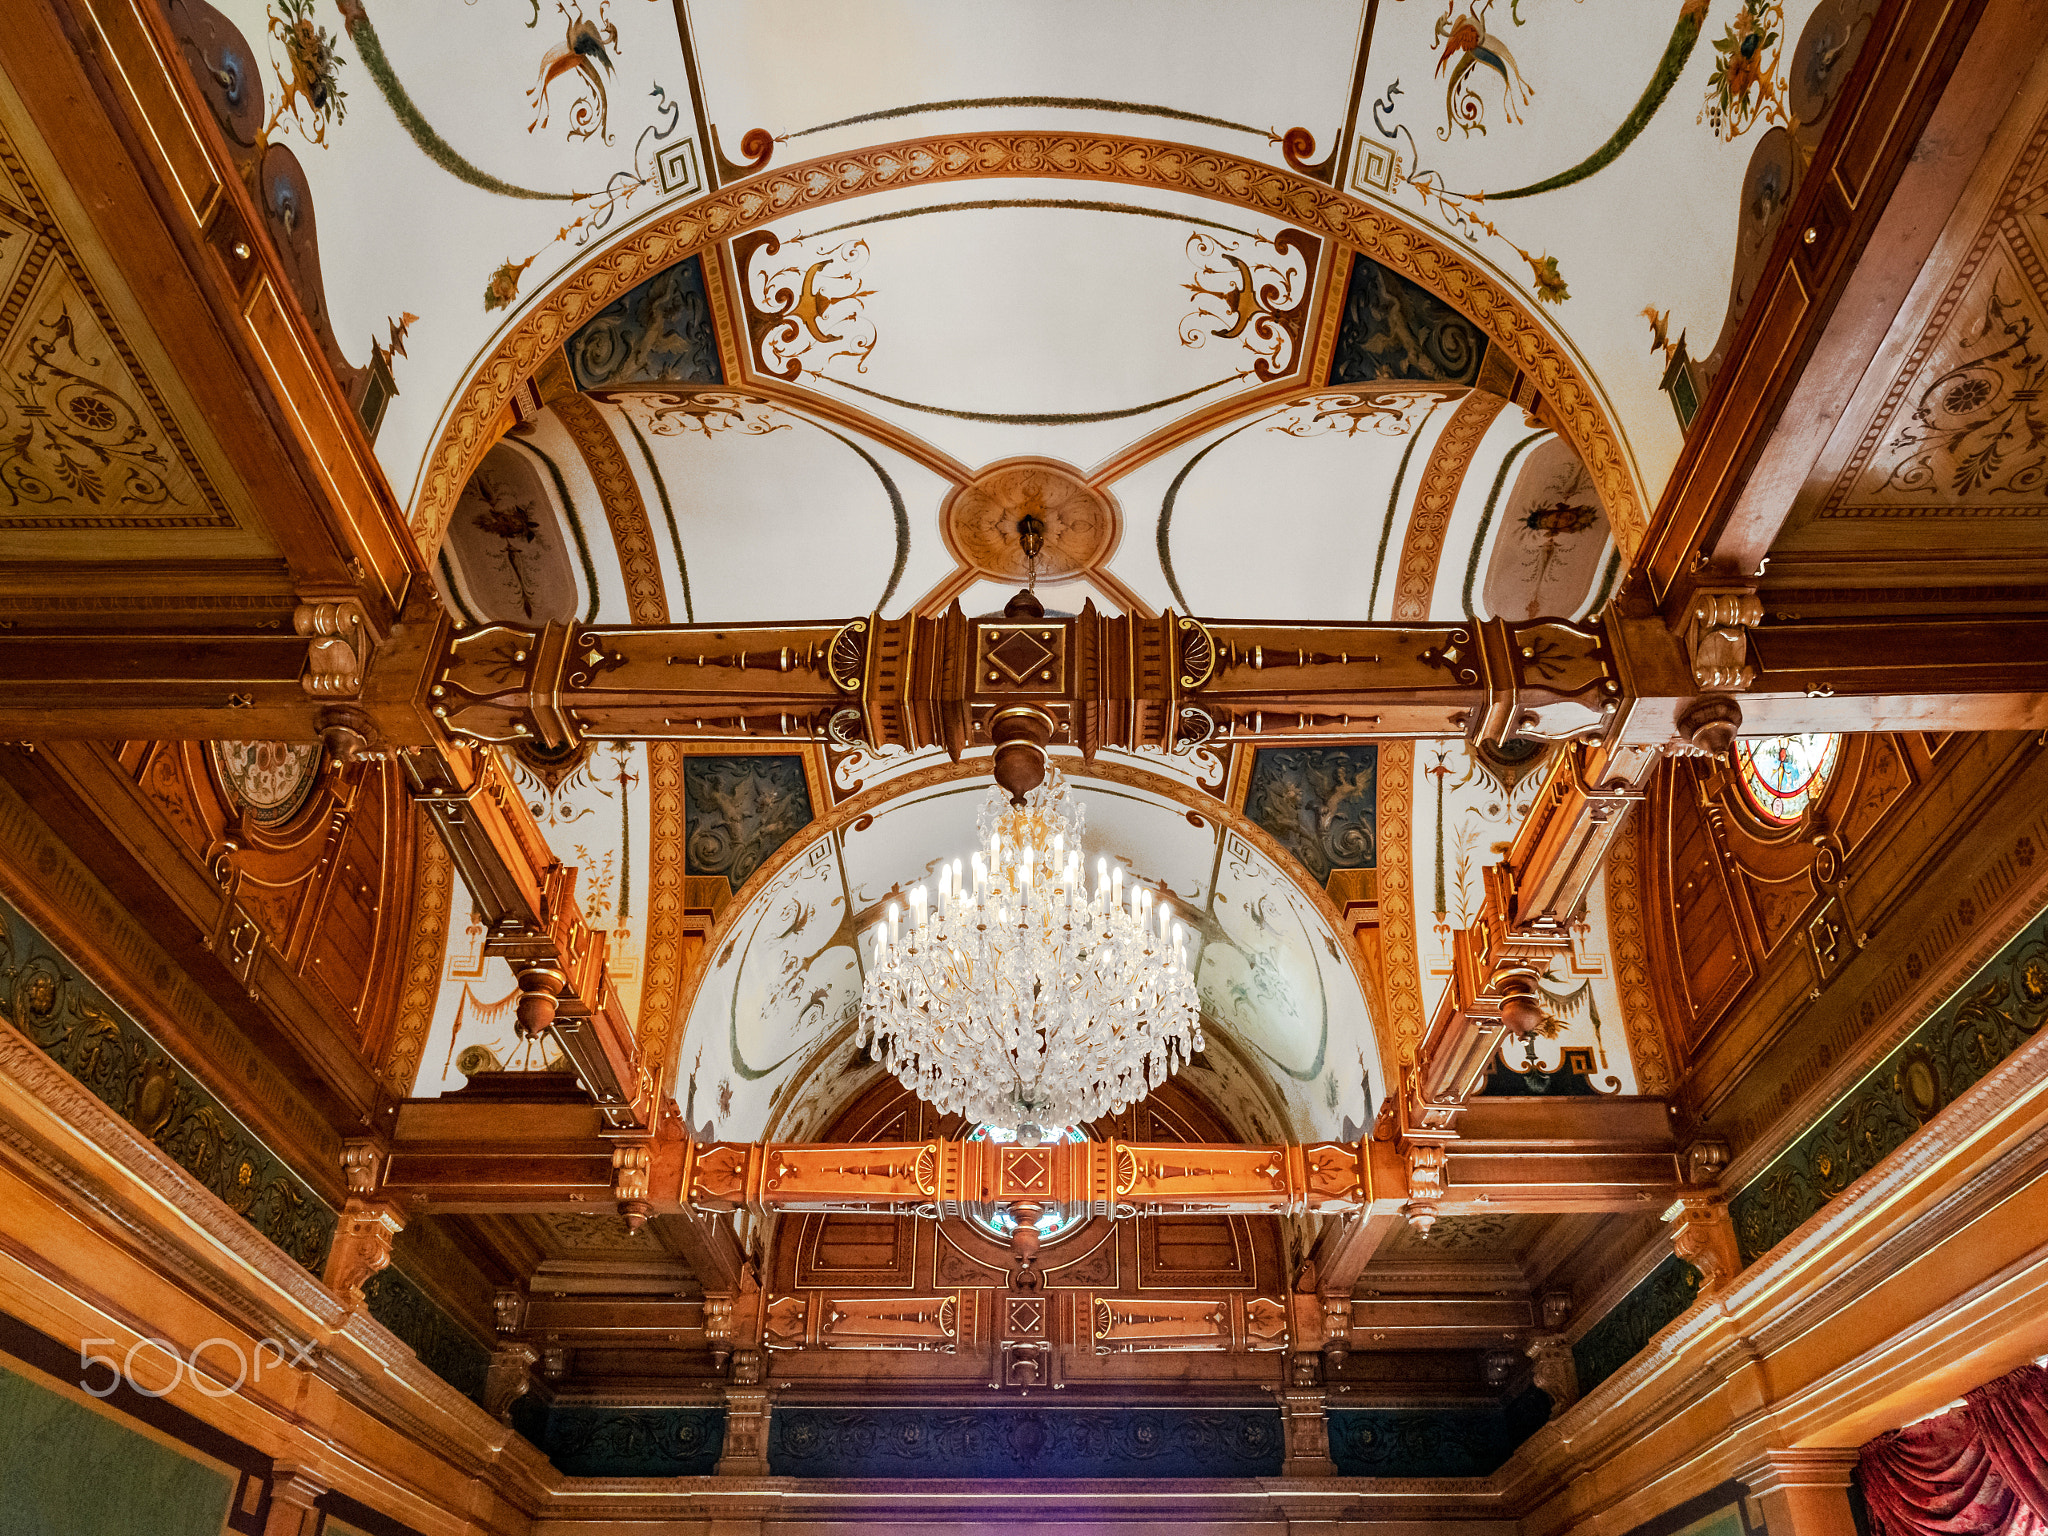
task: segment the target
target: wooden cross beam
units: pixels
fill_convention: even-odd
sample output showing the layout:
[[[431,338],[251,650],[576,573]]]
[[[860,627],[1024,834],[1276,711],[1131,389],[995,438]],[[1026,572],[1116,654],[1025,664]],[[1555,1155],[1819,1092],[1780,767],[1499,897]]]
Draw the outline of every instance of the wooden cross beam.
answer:
[[[671,1111],[643,1134],[609,1134],[598,1105],[561,1098],[521,1099],[511,1094],[522,1074],[505,1074],[501,1085],[400,1105],[387,1143],[362,1157],[361,1198],[445,1213],[623,1210],[629,1217],[748,1210],[760,1215],[827,1212],[893,1213],[953,1220],[972,1208],[1035,1200],[1090,1215],[1232,1213],[1408,1216],[1426,1222],[1444,1214],[1666,1210],[1687,1188],[1666,1105],[1646,1099],[1478,1100],[1434,1171],[1421,1178],[1391,1140],[1245,1145],[1092,1141],[1030,1148],[943,1137],[916,1143],[699,1143],[688,1140]]]
[[[1734,732],[2040,729],[2048,725],[2048,615],[1964,615],[1900,621],[1879,618],[1765,619],[1756,597],[1738,589],[1703,592],[1681,624],[1668,621],[1628,589],[1595,621],[1472,619],[1376,625],[1203,620],[1177,615],[967,616],[962,613],[778,625],[617,627],[552,623],[462,630],[431,598],[414,598],[402,622],[381,636],[349,604],[301,604],[293,632],[195,625],[162,632],[25,619],[0,632],[0,734],[25,739],[302,739],[346,733],[357,747],[419,749],[529,741],[558,749],[582,739],[823,740],[961,752],[990,744],[998,721],[1023,710],[1044,717],[1050,740],[1091,755],[1106,746],[1184,751],[1209,742],[1464,737],[1497,745],[1515,737],[1596,740],[1611,754],[1639,746],[1720,748]]]
[[[1915,620],[1773,617],[1743,588],[1700,589],[1677,624],[1628,583],[1599,619],[1311,625],[1136,615],[1048,617],[1024,600],[995,616],[881,617],[790,625],[615,627],[555,623],[462,630],[430,595],[416,594],[389,630],[350,600],[311,601],[226,622],[201,604],[154,628],[110,620],[94,630],[58,609],[0,628],[0,736],[18,739],[324,739],[338,753],[394,752],[489,924],[489,948],[513,962],[534,1028],[549,1019],[615,1128],[647,1127],[659,1089],[610,993],[601,937],[577,922],[568,882],[489,749],[523,740],[558,749],[589,738],[754,742],[783,738],[963,753],[984,745],[1040,755],[1051,745],[1188,752],[1212,744],[1458,737],[1497,747],[1517,738],[1569,742],[1504,867],[1489,875],[1487,908],[1459,946],[1452,984],[1404,1103],[1401,1134],[1447,1132],[1513,1013],[1520,979],[1563,941],[1629,805],[1665,752],[1722,751],[1737,732],[2048,728],[2048,615],[1956,616]]]

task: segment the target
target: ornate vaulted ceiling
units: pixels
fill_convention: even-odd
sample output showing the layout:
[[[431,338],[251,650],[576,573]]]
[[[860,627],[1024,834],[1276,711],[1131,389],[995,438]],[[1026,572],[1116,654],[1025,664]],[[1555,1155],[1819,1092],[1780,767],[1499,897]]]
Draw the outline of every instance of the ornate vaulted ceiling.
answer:
[[[0,949],[16,980],[7,1021],[99,1099],[59,1137],[196,1179],[325,1282],[322,1305],[370,1307],[444,1383],[523,1429],[490,1445],[566,1475],[710,1472],[721,1452],[584,1460],[599,1409],[725,1423],[724,1473],[758,1478],[773,1420],[785,1471],[854,1474],[819,1413],[1037,1391],[1057,1339],[1069,1404],[1286,1412],[1285,1476],[1329,1477],[1322,1415],[1348,1475],[1439,1474],[1464,1515],[1624,1488],[1698,1381],[1771,1379],[1878,1428],[1877,1309],[1844,1307],[1846,1268],[1905,1240],[1860,1208],[1849,1260],[1811,1246],[1881,1176],[1924,1236],[1976,1172],[1884,1160],[2000,1073],[2025,1024],[1968,1014],[1965,978],[2005,976],[2039,1012],[2043,677],[2023,637],[2047,626],[2048,73],[2038,0],[1398,0],[982,8],[612,0],[42,0],[0,42],[0,650],[22,675],[0,700]],[[998,707],[1030,699],[1101,853],[1186,918],[1207,1046],[1155,1093],[1091,1124],[1089,1208],[1057,1211],[1040,1293],[952,1175],[975,1129],[912,1098],[854,1043],[873,923],[971,840]],[[971,628],[1029,581],[1058,625],[1061,665],[980,670],[1040,627]],[[1970,1263],[1923,1245],[1957,1295],[2007,1259],[1973,1232]],[[1797,754],[1733,735],[1810,730]],[[1885,1346],[1921,1369],[1920,1321]],[[992,1160],[1052,1180],[1033,1148]]]
[[[1869,20],[1869,0],[1632,10],[1627,28],[1585,4],[1307,6],[1262,15],[1263,51],[1229,44],[1241,17],[1136,5],[1092,17],[1085,60],[1035,18],[927,13],[882,41],[859,13],[561,3],[445,8],[177,3],[172,24],[300,259],[299,276],[448,602],[468,622],[762,622],[868,611],[993,610],[1029,572],[1014,530],[1026,511],[1049,525],[1038,587],[1053,608],[1363,620],[1588,614],[1606,600],[1647,519]],[[555,855],[578,866],[625,1001],[693,1119],[728,1137],[758,1135],[845,1036],[861,960],[853,930],[886,893],[919,879],[970,785],[930,781],[930,762],[860,762],[826,751],[696,758],[626,744],[521,771]],[[1081,780],[1113,853],[1205,911],[1204,1002],[1285,1102],[1290,1135],[1332,1135],[1360,1121],[1419,1032],[1494,845],[1513,835],[1541,761],[1487,762],[1449,746],[1287,754],[1223,748],[1198,764],[1109,763]],[[514,1049],[503,962],[483,962],[457,892],[423,1084],[456,1083],[461,1048]],[[1554,1021],[1620,1087],[1637,1084],[1600,893]],[[1300,929],[1286,986],[1250,987],[1230,914],[1273,909]],[[683,903],[722,958],[693,1001],[648,954],[671,946]],[[1336,965],[1348,905],[1383,923],[1376,973]],[[1331,818],[1369,846],[1332,865]]]
[[[1674,5],[1618,30],[1597,5],[1303,5],[1263,17],[1270,62],[1247,61],[1223,14],[1136,5],[1091,18],[1087,67],[1028,13],[967,21],[937,9],[878,42],[870,17],[617,3],[465,9],[228,5],[239,44],[195,2],[172,9],[224,79],[217,110],[294,157],[273,192],[319,209],[318,268],[339,353],[358,367],[402,330],[376,452],[425,543],[439,544],[498,411],[509,407],[562,472],[540,481],[595,519],[599,493],[579,463],[637,491],[649,515],[670,613],[754,614],[717,567],[737,522],[789,544],[776,585],[800,610],[946,600],[978,562],[938,517],[947,496],[1010,459],[1056,459],[1099,527],[1078,560],[1099,603],[1344,615],[1506,610],[1525,599],[1490,570],[1490,549],[1540,501],[1602,513],[1544,563],[1546,612],[1586,606],[1614,549],[1632,549],[1679,450],[1677,347],[1710,373],[1867,25],[1871,3]],[[603,394],[573,421],[511,385],[566,345],[558,381]],[[1266,530],[1251,569],[1203,561],[1232,516]],[[593,549],[579,600],[606,612],[607,552]],[[1540,430],[1559,434],[1585,468],[1541,451]],[[1464,401],[1474,385],[1520,409]],[[718,187],[767,157],[769,175]],[[839,589],[806,578],[813,555]]]

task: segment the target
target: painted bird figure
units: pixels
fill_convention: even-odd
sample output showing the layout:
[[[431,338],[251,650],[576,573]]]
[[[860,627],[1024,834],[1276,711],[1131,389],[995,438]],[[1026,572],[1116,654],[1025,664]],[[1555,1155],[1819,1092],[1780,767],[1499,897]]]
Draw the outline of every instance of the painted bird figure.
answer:
[[[546,126],[549,119],[548,90],[553,81],[572,70],[581,72],[595,107],[579,98],[578,107],[572,114],[571,138],[587,138],[594,132],[608,141],[608,100],[605,78],[614,68],[605,44],[618,47],[617,26],[606,21],[603,27],[579,15],[571,17],[563,44],[548,51],[542,58],[537,85],[527,92],[535,107],[535,116],[527,131]]]
[[[1467,88],[1469,100],[1462,113],[1456,103],[1461,89],[1473,68],[1483,65],[1497,73],[1503,81],[1503,105],[1510,123],[1523,121],[1516,108],[1515,95],[1518,89],[1525,105],[1534,95],[1507,47],[1497,36],[1485,30],[1472,13],[1447,13],[1437,24],[1437,37],[1444,45],[1436,73],[1441,77],[1455,54],[1460,57],[1448,80],[1446,98],[1447,117],[1468,133],[1476,126],[1483,133],[1478,96]]]

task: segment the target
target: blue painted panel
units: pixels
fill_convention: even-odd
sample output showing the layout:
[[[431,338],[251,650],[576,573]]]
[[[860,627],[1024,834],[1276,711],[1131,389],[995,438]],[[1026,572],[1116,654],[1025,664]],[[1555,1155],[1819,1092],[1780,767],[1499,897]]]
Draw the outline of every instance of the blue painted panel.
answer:
[[[771,1418],[768,1460],[772,1472],[781,1476],[866,1478],[1171,1478],[1276,1476],[1284,1455],[1282,1424],[1277,1408],[1046,1410],[1015,1408],[947,1410],[859,1410],[777,1407]]]
[[[1531,1388],[1501,1406],[1458,1409],[1395,1409],[1331,1410],[1328,1415],[1331,1453],[1342,1474],[1383,1478],[1486,1477],[1499,1468],[1530,1435],[1550,1418],[1551,1400],[1541,1389]]]
[[[534,1423],[541,1415],[515,1413],[515,1425],[536,1442],[559,1471],[573,1477],[665,1477],[710,1475],[722,1451],[725,1421],[723,1408],[626,1408],[559,1404],[546,1411],[544,1424]]]

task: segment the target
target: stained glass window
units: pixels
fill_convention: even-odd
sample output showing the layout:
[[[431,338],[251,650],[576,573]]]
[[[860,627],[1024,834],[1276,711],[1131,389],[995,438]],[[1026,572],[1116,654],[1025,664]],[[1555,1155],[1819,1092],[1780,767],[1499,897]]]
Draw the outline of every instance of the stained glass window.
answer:
[[[1824,789],[1837,761],[1842,737],[1833,733],[1810,733],[1738,739],[1733,752],[1744,796],[1759,813],[1770,821],[1787,825],[1799,821]]]

